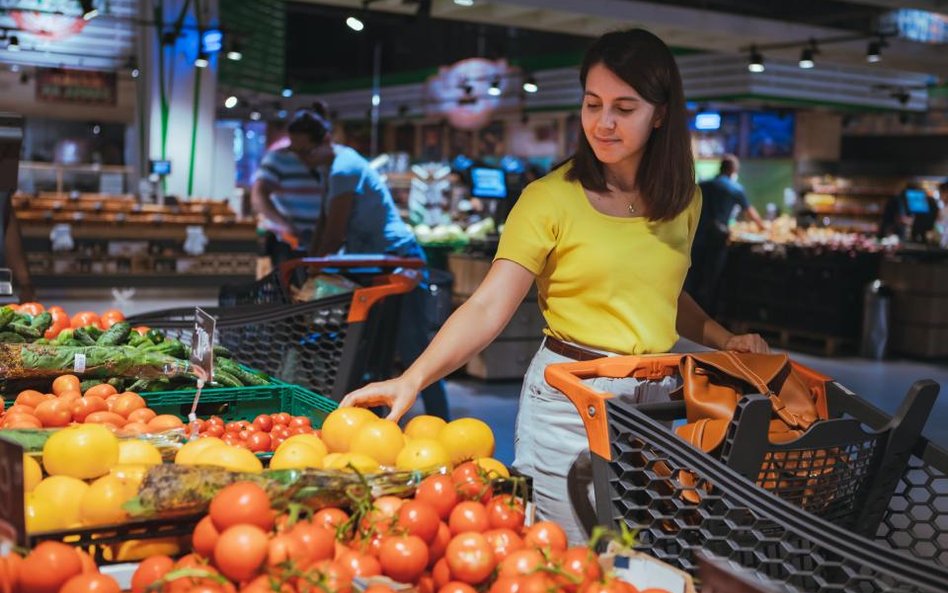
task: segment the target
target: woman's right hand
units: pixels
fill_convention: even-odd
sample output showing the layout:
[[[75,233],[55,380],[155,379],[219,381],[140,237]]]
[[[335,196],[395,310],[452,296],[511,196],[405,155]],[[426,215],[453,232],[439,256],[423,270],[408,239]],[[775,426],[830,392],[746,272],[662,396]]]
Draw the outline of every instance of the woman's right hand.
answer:
[[[412,406],[417,398],[418,388],[403,376],[398,378],[369,384],[346,395],[340,403],[341,407],[355,406],[362,407],[388,406],[391,410],[386,418],[397,422]]]

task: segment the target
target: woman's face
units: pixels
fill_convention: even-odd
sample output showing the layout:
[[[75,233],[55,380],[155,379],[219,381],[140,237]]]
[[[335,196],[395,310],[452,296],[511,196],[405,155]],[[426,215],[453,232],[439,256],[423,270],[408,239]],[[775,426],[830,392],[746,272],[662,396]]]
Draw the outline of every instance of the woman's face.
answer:
[[[655,106],[647,102],[630,86],[604,65],[600,63],[593,66],[587,74],[582,111],[582,123],[585,135],[599,161],[606,165],[614,165],[633,160],[638,161],[654,128],[661,124]]]

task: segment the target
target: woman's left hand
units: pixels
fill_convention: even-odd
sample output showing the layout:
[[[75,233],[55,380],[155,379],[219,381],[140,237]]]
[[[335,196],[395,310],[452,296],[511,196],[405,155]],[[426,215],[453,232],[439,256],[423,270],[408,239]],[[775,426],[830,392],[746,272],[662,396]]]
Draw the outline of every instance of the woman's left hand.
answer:
[[[769,348],[766,342],[759,334],[744,334],[740,335],[732,335],[725,344],[722,350],[729,351],[755,353],[769,353]]]

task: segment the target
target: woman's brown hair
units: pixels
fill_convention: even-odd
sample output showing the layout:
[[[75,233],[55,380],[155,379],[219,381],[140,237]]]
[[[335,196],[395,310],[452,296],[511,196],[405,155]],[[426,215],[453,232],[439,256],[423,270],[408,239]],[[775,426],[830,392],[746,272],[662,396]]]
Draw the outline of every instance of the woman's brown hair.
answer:
[[[695,172],[687,121],[686,109],[680,74],[670,50],[657,36],[640,28],[608,33],[596,40],[586,53],[580,71],[580,82],[585,90],[587,76],[593,65],[602,64],[634,89],[645,101],[664,111],[661,125],[652,130],[636,175],[636,185],[641,195],[649,220],[672,220],[688,207],[695,193]],[[598,192],[608,191],[602,164],[595,155],[584,133],[581,133],[566,178],[581,183],[584,188]]]

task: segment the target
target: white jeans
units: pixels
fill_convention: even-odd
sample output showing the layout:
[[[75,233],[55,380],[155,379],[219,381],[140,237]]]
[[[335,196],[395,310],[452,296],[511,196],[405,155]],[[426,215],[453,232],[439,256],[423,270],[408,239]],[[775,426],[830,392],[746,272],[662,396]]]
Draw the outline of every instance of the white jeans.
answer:
[[[541,347],[533,359],[524,379],[515,430],[515,460],[512,466],[522,474],[532,477],[538,519],[555,521],[565,529],[571,545],[585,544],[593,526],[597,524],[592,486],[592,470],[586,430],[577,410],[570,400],[546,382],[544,372],[547,365],[574,361]],[[669,394],[677,385],[677,378],[669,377],[659,381],[632,379],[595,378],[584,382],[598,391],[611,393],[622,401],[631,404],[669,400]]]

